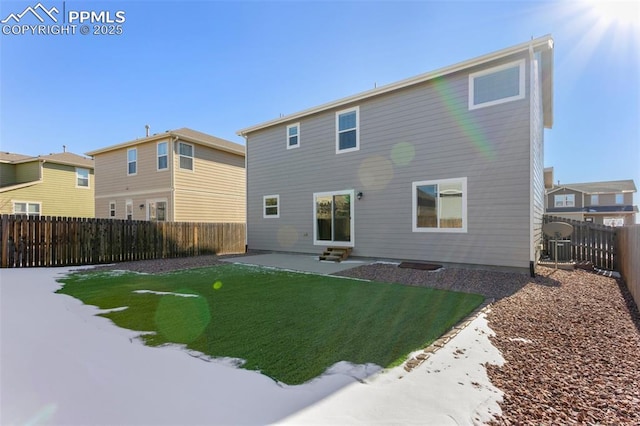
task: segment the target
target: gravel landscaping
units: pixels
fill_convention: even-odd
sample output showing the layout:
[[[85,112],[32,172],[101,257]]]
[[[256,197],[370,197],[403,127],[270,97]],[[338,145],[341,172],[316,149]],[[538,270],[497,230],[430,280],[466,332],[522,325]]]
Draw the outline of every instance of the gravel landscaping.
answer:
[[[628,291],[620,280],[581,270],[567,271],[541,267],[535,280],[524,274],[469,269],[444,268],[438,271],[427,271],[399,268],[395,264],[375,263],[341,272],[335,275],[476,293],[495,300],[488,315],[489,325],[496,334],[491,340],[505,358],[504,366],[486,365],[492,383],[503,392],[502,414],[492,422],[499,425],[524,424],[640,424],[640,315]],[[101,269],[125,269],[143,272],[166,272],[171,270],[212,265],[221,262],[217,256],[200,256],[191,258],[130,262],[97,267]]]
[[[640,316],[626,287],[617,280],[581,270],[567,271],[543,268],[540,275],[553,285],[529,284],[516,294],[494,303],[488,316],[490,327],[497,333],[492,339],[495,346],[501,351],[506,362],[502,367],[488,365],[488,374],[493,384],[505,393],[502,405],[503,415],[493,424],[591,424],[640,425]]]

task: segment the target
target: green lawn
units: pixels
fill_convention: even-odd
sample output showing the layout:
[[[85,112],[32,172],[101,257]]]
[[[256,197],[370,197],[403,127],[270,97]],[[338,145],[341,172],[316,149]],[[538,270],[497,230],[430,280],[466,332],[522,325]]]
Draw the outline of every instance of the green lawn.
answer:
[[[213,357],[230,357],[245,360],[243,368],[256,370],[286,384],[299,384],[314,378],[338,361],[348,361],[356,364],[373,363],[385,367],[401,362],[411,352],[431,343],[482,303],[483,296],[395,284],[372,282],[230,264],[157,275],[129,273],[80,272],[62,279],[64,286],[57,292],[70,295],[88,304],[104,309],[123,307],[128,309],[102,314],[122,327],[143,332],[154,332],[141,336],[145,343],[154,346],[170,343],[179,343]],[[138,291],[144,290],[194,295],[187,297]]]

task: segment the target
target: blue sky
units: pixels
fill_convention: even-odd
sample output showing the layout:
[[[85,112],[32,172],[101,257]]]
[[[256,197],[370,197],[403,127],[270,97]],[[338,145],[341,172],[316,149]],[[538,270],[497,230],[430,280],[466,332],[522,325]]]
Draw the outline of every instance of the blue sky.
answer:
[[[283,1],[69,1],[41,0],[43,6],[60,10],[126,12],[121,35],[24,35],[0,34],[0,150],[32,155],[62,152],[62,145],[78,154],[144,136],[146,123],[154,133],[185,126],[243,144],[235,131],[287,114],[469,59],[551,33],[555,41],[554,128],[545,132],[545,165],[555,168],[555,179],[565,183],[633,178],[640,187],[640,3],[627,2],[622,14],[614,15],[588,1],[441,1],[319,1],[313,2]],[[1,0],[0,20],[37,4],[38,0],[16,2]],[[32,17],[26,16],[21,23],[38,24]]]

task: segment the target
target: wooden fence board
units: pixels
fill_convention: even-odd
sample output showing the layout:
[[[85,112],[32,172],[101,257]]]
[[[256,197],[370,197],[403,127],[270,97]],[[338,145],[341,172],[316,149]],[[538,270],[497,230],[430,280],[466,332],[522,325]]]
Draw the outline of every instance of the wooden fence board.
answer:
[[[148,259],[168,258],[209,254],[220,254],[243,253],[245,249],[245,238],[246,226],[242,223],[180,223],[57,217],[44,216],[0,215],[0,267],[39,267],[84,265]]]

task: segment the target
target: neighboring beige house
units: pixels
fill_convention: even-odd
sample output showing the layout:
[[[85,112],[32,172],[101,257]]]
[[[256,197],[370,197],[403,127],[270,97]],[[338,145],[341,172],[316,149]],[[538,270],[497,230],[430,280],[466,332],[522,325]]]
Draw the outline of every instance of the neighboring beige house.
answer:
[[[86,154],[94,157],[96,176],[95,201],[96,217],[101,218],[182,222],[246,222],[245,199],[245,148],[241,145],[187,128],[182,128],[91,151]]]
[[[621,226],[635,224],[638,207],[634,205],[633,195],[637,190],[633,180],[619,180],[613,181],[559,184],[547,187],[546,196],[546,213],[552,215],[565,218],[610,226]],[[544,170],[546,176],[553,173],[552,169],[548,168]]]
[[[23,214],[35,216],[94,217],[94,163],[92,159],[68,152],[58,153],[34,157],[26,155],[4,152],[0,152],[0,214]]]

